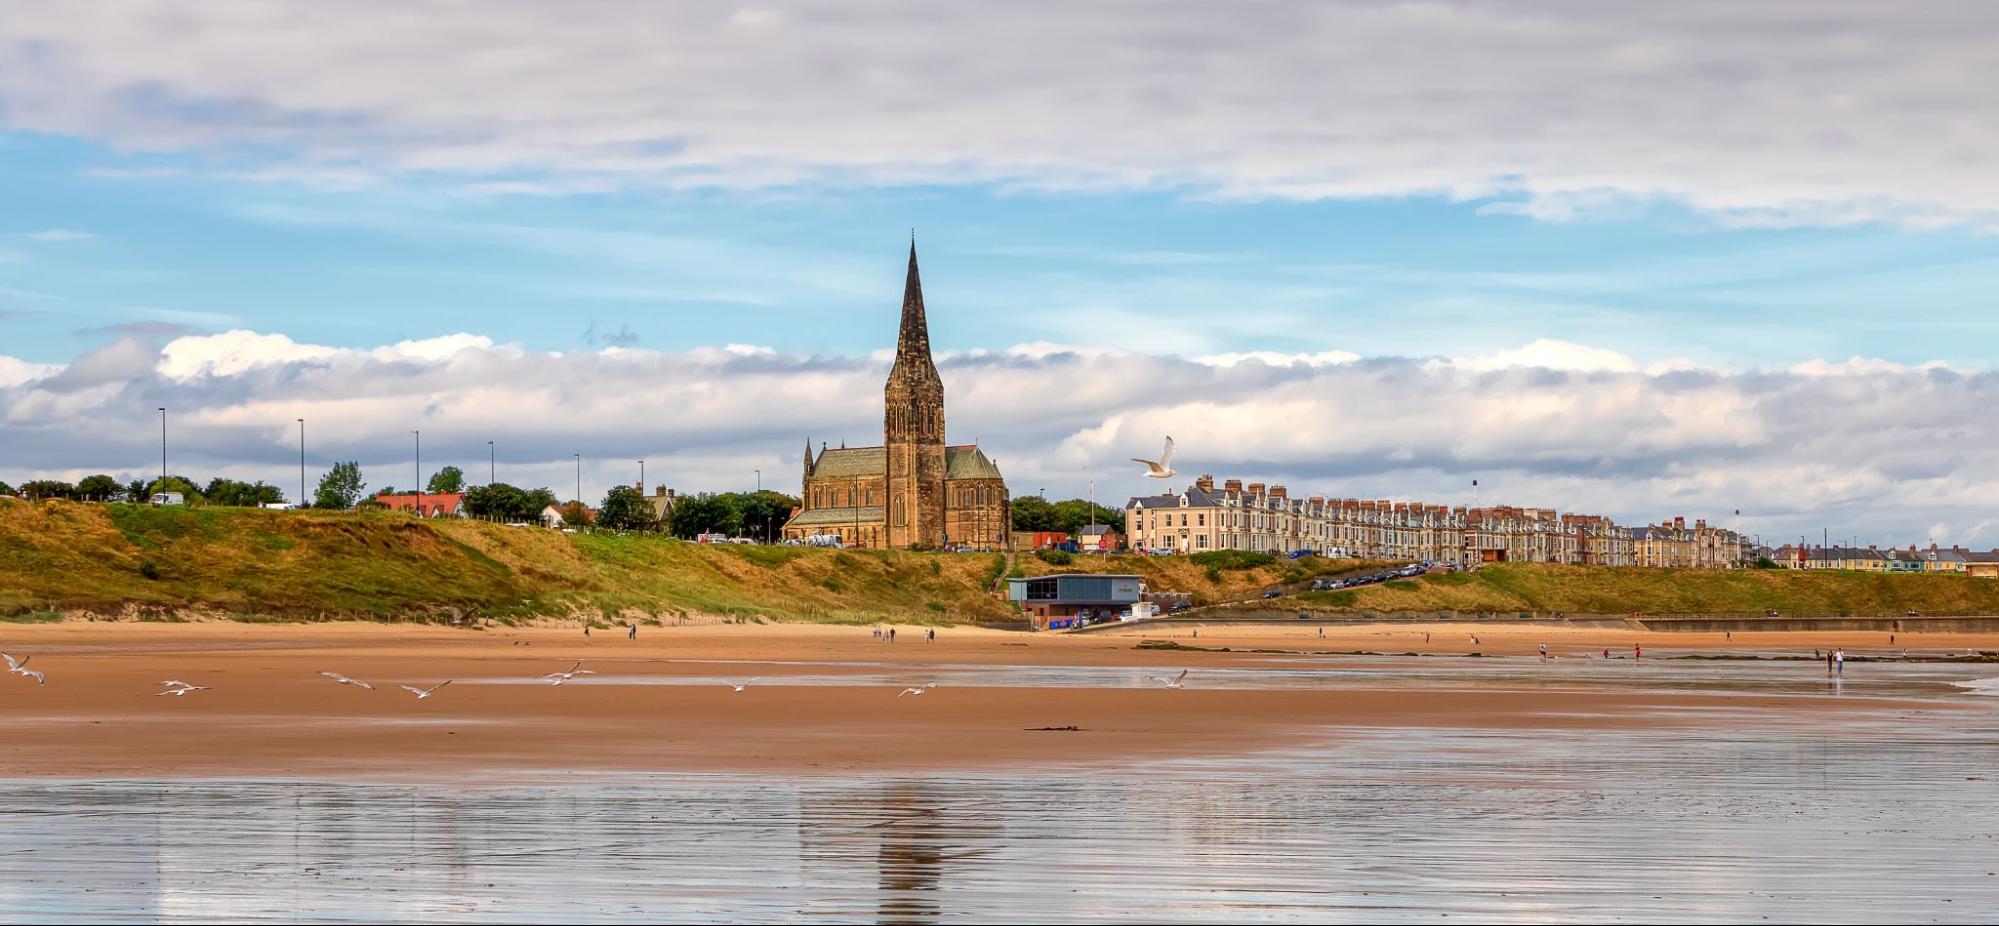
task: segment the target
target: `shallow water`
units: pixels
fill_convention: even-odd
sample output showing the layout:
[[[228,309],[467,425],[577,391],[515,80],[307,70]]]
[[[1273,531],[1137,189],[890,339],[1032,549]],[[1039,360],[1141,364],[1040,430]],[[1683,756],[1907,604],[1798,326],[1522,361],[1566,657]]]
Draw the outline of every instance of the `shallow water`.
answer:
[[[824,920],[837,922],[1048,921],[1549,921],[1978,921],[1999,912],[1999,782],[1985,779],[1999,757],[1999,725],[1990,711],[1961,711],[1833,726],[1815,722],[1661,731],[1352,731],[1339,745],[1218,762],[1149,763],[1126,771],[758,781],[726,776],[578,774],[496,786],[244,781],[0,783],[0,919],[45,921],[290,919],[320,921]]]

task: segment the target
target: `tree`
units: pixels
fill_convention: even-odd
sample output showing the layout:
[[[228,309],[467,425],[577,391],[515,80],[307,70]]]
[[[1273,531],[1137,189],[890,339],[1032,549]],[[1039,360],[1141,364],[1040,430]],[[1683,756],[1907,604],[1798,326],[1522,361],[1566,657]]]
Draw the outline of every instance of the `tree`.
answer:
[[[362,480],[362,474],[357,461],[338,462],[323,476],[318,485],[313,504],[317,508],[344,510],[354,507],[361,497],[366,485]]]
[[[565,525],[572,527],[580,527],[589,525],[592,521],[590,513],[586,506],[579,501],[571,501],[561,506],[558,510]]]
[[[1091,523],[1099,524],[1122,525],[1125,518],[1121,510],[1091,503],[1088,499],[1072,499],[1051,503],[1040,497],[1031,495],[1014,498],[1011,503],[1012,529],[1020,531],[1051,531],[1075,534]]]
[[[504,482],[468,488],[464,502],[466,512],[471,516],[510,522],[526,522],[538,519],[543,509],[556,503],[556,496],[547,487],[525,491]]]
[[[126,500],[136,504],[146,503],[149,499],[147,495],[147,482],[142,479],[134,479],[123,487],[123,493]]]
[[[110,475],[96,474],[84,478],[77,483],[76,491],[79,498],[89,501],[114,501],[125,496],[125,487]]]
[[[216,476],[202,493],[208,503],[216,505],[247,507],[254,507],[285,501],[282,490],[259,481],[255,483],[247,483]]]
[[[674,536],[684,539],[693,539],[704,533],[734,535],[740,532],[742,522],[739,510],[724,496],[705,493],[679,499],[672,508],[670,529]]]
[[[33,480],[23,484],[20,488],[22,496],[32,500],[55,499],[70,499],[76,496],[76,488],[67,482],[55,480]]]
[[[801,504],[797,498],[774,491],[766,490],[752,493],[728,493],[722,496],[735,508],[740,531],[754,539],[765,541],[774,538],[792,511]]]
[[[432,494],[450,494],[464,491],[465,482],[462,470],[455,466],[447,465],[436,472],[428,482],[427,491]]]
[[[629,486],[616,486],[611,489],[600,504],[597,520],[599,526],[617,530],[650,530],[655,524],[654,508],[639,489]]]
[[[1011,502],[1011,518],[1013,531],[1057,531],[1055,509],[1042,497],[1035,495],[1027,495],[1014,498]]]
[[[177,475],[171,475],[151,481],[142,494],[144,500],[149,500],[153,495],[169,492],[179,492],[185,501],[191,502],[203,500],[202,493],[191,479]]]
[[[0,481],[0,496],[11,496],[15,494],[15,489],[3,481]]]

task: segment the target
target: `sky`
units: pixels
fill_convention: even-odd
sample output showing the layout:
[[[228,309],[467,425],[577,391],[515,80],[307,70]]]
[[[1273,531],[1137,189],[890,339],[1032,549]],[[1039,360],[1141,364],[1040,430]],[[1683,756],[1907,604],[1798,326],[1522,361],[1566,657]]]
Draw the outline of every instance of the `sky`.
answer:
[[[306,419],[306,481],[336,460],[360,460],[372,488],[407,485],[439,464],[592,499],[639,474],[687,492],[796,487],[804,442],[875,444],[909,237],[917,239],[952,440],[985,444],[1016,492],[1122,500],[1161,489],[1130,462],[1175,436],[1180,472],[1286,484],[1294,494],[1529,505],[1644,520],[1705,516],[1776,542],[1828,535],[1867,542],[1999,545],[1999,377],[1999,238],[1997,9],[1988,4],[1437,2],[1005,4],[354,3],[324,6],[218,2],[34,4],[0,19],[0,480],[156,473],[164,405],[170,470],[298,485],[298,418]]]

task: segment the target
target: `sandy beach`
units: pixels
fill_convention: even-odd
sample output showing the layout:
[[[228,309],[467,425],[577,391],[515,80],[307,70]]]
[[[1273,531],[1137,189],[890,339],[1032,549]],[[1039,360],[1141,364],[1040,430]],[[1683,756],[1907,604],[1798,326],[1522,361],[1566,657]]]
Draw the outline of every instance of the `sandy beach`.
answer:
[[[125,777],[212,776],[280,777],[481,775],[550,770],[839,772],[1020,767],[1088,767],[1147,757],[1228,755],[1335,737],[1348,728],[1397,727],[1621,729],[1719,723],[1717,705],[1801,719],[1985,706],[1888,696],[1821,697],[1787,692],[1667,690],[1598,676],[1590,686],[1566,685],[1556,671],[1605,650],[1627,658],[1638,644],[1653,665],[1692,652],[1790,654],[1839,645],[1855,656],[1997,648],[1999,640],[1930,635],[1887,643],[1883,634],[1697,636],[1539,627],[1481,627],[1451,626],[1317,627],[1222,627],[1065,636],[946,627],[928,644],[919,628],[898,627],[898,643],[879,642],[866,627],[787,625],[645,627],[636,640],[602,629],[587,639],[574,628],[464,630],[371,624],[255,625],[220,623],[70,623],[8,627],[1,646],[49,675],[45,687],[14,676],[0,680],[1,776]],[[1357,678],[1336,687],[1203,687],[1204,678],[1299,666],[1349,669]],[[1147,637],[1212,648],[1274,650],[1266,653],[1137,649]],[[557,687],[536,679],[580,661],[594,673]],[[211,687],[182,698],[157,695],[167,678]],[[1085,672],[1102,682],[1043,684],[1034,674]],[[422,702],[396,685],[428,687],[449,678],[453,684]],[[1191,670],[1185,689],[1169,689],[1149,677]],[[374,691],[335,684],[322,670],[371,681]],[[1523,674],[1495,680],[1481,674],[1502,663]],[[1425,673],[1421,684],[1385,677],[1414,668]],[[902,688],[935,681],[926,695],[897,697]],[[1543,642],[1557,658],[1546,664],[1531,656]],[[1790,670],[1809,680],[1819,668],[1794,662]],[[724,682],[758,679],[740,694]],[[1356,650],[1398,655],[1334,655]]]

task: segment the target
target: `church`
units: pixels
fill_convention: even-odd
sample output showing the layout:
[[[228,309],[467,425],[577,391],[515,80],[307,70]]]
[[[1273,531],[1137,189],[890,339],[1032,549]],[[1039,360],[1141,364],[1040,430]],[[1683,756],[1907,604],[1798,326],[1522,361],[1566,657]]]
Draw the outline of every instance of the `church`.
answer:
[[[895,358],[884,389],[884,435],[880,446],[813,449],[807,437],[803,461],[802,505],[782,529],[787,541],[834,536],[848,548],[937,549],[964,547],[985,550],[1005,549],[1010,537],[1009,498],[1001,471],[976,444],[950,445],[946,439],[943,384],[932,359],[915,246],[912,240]]]

